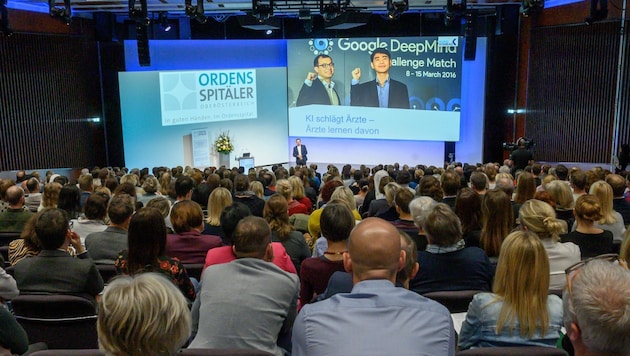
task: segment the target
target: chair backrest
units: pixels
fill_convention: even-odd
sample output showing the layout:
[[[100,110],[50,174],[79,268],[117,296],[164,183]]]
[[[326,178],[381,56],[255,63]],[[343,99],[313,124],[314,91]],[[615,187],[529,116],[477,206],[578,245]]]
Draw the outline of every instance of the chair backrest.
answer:
[[[443,305],[452,313],[456,313],[467,312],[470,303],[474,295],[485,291],[477,290],[463,290],[459,291],[441,291],[429,292],[422,295],[426,297],[436,301]]]
[[[200,281],[204,265],[203,263],[199,264],[183,264],[183,265],[186,270],[189,277],[193,277],[197,279],[197,281]]]
[[[178,354],[180,355],[197,356],[206,356],[210,355],[213,356],[232,355],[239,356],[268,356],[272,354],[254,349],[181,349]]]
[[[54,294],[48,295],[37,295],[21,295],[15,298],[11,302],[16,319],[26,331],[30,342],[45,342],[50,349],[98,349],[96,325],[97,316],[94,301],[79,296]]]
[[[105,284],[106,283],[107,284],[111,279],[117,275],[114,264],[96,264],[97,269],[99,272]]]
[[[487,347],[471,349],[457,352],[456,356],[486,356],[499,355],[522,356],[567,356],[568,354],[563,350],[552,347],[534,346],[516,346],[514,347]]]
[[[16,239],[20,238],[21,232],[0,232],[0,246],[8,246],[10,242]]]

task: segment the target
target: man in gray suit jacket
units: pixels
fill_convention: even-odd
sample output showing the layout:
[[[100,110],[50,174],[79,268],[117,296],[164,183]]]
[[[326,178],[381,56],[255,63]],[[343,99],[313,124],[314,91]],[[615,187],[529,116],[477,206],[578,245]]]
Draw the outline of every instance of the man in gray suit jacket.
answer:
[[[239,222],[233,234],[233,250],[238,259],[228,263],[210,266],[203,273],[199,292],[192,309],[194,338],[189,347],[194,348],[251,348],[277,355],[283,355],[284,351],[276,344],[278,339],[289,333],[296,315],[299,284],[298,277],[282,270],[273,263],[273,249],[271,243],[271,231],[266,221],[259,217],[249,216]]]
[[[90,252],[92,259],[98,264],[113,264],[120,251],[128,249],[128,243],[127,232],[130,220],[134,212],[134,204],[132,198],[127,194],[116,194],[111,200],[108,209],[108,215],[110,219],[110,224],[104,231],[91,233],[86,236],[85,243],[86,247]]]
[[[15,265],[14,275],[19,289],[22,293],[47,293],[84,295],[90,297],[96,297],[103,289],[103,280],[86,250],[81,245],[79,235],[70,231],[65,212],[59,209],[51,209],[46,211],[40,216],[35,224],[35,231],[43,248],[39,255],[23,259]],[[68,252],[70,244],[76,250],[77,258],[72,257]]]

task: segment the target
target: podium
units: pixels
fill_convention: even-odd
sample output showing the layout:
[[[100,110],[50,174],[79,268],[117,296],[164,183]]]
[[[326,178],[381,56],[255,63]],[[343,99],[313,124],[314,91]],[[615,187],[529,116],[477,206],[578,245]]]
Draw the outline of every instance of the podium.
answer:
[[[239,162],[239,167],[244,167],[244,171],[246,175],[247,174],[250,168],[254,168],[255,164],[255,162],[254,157],[248,155],[244,155],[240,157],[237,157],[237,161]]]

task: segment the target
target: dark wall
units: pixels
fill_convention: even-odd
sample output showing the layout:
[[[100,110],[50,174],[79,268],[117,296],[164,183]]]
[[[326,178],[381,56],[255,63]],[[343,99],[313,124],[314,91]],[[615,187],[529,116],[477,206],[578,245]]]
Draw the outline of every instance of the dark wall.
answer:
[[[539,27],[532,30],[527,99],[527,119],[525,127],[526,135],[536,141],[536,158],[543,161],[596,162],[609,162],[615,129],[614,122],[616,110],[620,109],[626,113],[621,124],[622,132],[622,141],[628,142],[628,97],[630,93],[627,76],[629,63],[625,61],[623,70],[626,74],[620,98],[624,100],[617,105],[617,94],[620,36],[620,21],[609,21],[588,26],[584,24],[555,27]]]
[[[87,119],[101,117],[100,84],[97,47],[95,42],[82,36],[16,33],[9,37],[0,35],[0,170],[77,167],[83,167],[103,163],[104,151],[102,126]]]

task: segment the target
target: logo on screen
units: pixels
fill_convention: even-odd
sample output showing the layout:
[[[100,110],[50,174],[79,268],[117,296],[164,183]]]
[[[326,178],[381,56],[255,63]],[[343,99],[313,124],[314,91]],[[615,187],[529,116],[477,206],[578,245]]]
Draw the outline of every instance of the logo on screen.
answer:
[[[309,40],[308,45],[309,43],[309,49],[312,53],[316,55],[323,54],[329,54],[333,49],[334,44],[333,39],[317,38],[319,39],[313,39]]]
[[[162,94],[161,98],[164,111],[170,111],[189,110],[197,108],[196,97],[196,75],[192,72],[180,72],[178,73],[162,73],[160,77],[161,90]]]

